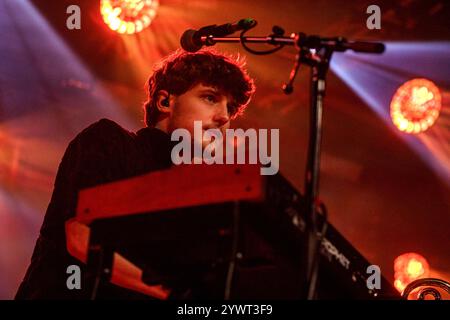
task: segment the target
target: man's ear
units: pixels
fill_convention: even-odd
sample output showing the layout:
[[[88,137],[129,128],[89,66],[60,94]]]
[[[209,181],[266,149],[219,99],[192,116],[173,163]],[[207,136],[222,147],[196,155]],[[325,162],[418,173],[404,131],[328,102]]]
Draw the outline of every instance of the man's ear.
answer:
[[[171,112],[171,108],[172,104],[170,97],[170,94],[165,90],[161,90],[159,91],[158,92],[156,101],[156,105],[158,109],[161,113],[166,113]]]

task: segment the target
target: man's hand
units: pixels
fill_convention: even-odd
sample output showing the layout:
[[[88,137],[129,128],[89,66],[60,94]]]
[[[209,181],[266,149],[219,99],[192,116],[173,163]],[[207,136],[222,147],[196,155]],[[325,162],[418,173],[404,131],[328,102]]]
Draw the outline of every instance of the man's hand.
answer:
[[[171,291],[160,285],[154,286],[150,286],[142,282],[142,270],[138,267],[117,253],[114,253],[113,267],[111,281],[113,284],[132,290],[140,292],[158,299],[166,300],[168,297]],[[77,221],[74,218],[67,221],[65,225],[66,237],[66,244],[69,254],[76,258],[84,263],[87,263],[87,256],[89,241],[90,230],[88,226]]]

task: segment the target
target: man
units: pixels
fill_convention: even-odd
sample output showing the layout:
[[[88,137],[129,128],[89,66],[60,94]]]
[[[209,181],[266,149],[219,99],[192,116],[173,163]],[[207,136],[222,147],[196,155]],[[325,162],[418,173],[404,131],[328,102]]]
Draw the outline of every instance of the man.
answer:
[[[68,275],[66,271],[69,265],[79,265],[84,272],[84,266],[79,260],[86,261],[86,251],[81,248],[74,248],[70,255],[67,251],[65,225],[75,214],[78,191],[85,188],[146,173],[151,171],[169,168],[172,164],[170,155],[172,145],[169,134],[178,128],[185,128],[193,135],[194,121],[202,121],[203,130],[214,128],[224,131],[230,125],[230,120],[241,114],[249,102],[254,91],[253,81],[248,75],[239,61],[209,50],[205,50],[195,53],[178,51],[164,59],[155,69],[153,74],[148,81],[148,100],[144,106],[146,127],[135,133],[129,132],[110,120],[103,119],[82,131],[68,146],[59,167],[51,200],[47,210],[33,254],[31,263],[16,295],[16,299],[86,299],[90,297],[89,284],[83,283],[80,290],[69,290],[66,283]],[[116,277],[115,284],[132,289],[128,291],[111,284],[103,284],[96,295],[100,298],[128,298],[141,297],[131,292],[138,291],[157,298],[164,298],[168,290],[158,290],[141,282],[142,271],[122,258],[119,263],[126,271],[121,273],[122,277]],[[77,226],[77,230],[87,242],[89,232],[86,226]]]

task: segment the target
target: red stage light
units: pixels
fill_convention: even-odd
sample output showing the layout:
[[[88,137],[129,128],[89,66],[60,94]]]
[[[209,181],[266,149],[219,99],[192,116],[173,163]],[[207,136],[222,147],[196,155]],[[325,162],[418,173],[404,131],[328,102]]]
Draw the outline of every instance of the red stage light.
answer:
[[[418,254],[414,253],[407,253],[401,255],[395,259],[394,264],[394,276],[395,278],[394,285],[399,292],[403,292],[407,285],[413,281],[417,279],[427,277],[429,273],[429,267],[428,263],[424,257]]]
[[[390,112],[392,120],[399,130],[409,133],[417,134],[426,130],[434,124],[438,117],[441,107],[441,95],[437,86],[432,82],[426,79],[414,79],[405,83],[398,88],[392,99],[390,107]]]
[[[100,0],[100,9],[104,22],[108,25],[110,29],[122,34],[130,34],[137,33],[148,27],[155,16],[159,4],[159,0]]]

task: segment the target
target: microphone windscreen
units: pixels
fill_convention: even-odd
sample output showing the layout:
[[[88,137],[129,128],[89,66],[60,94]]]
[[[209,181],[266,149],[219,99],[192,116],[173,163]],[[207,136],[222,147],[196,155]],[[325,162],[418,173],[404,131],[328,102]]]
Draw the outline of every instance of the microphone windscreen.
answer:
[[[185,31],[181,37],[180,41],[181,47],[185,50],[189,52],[195,52],[201,49],[202,45],[195,42],[194,38],[196,31],[197,30],[189,29]]]

